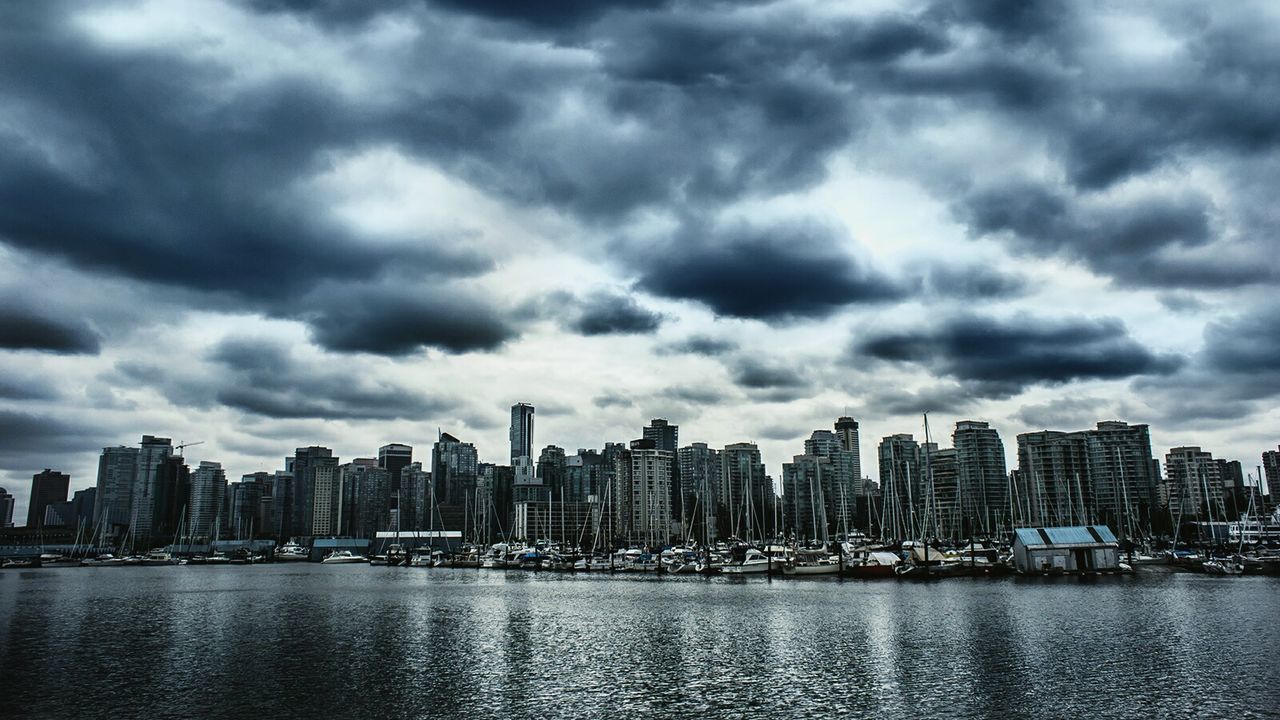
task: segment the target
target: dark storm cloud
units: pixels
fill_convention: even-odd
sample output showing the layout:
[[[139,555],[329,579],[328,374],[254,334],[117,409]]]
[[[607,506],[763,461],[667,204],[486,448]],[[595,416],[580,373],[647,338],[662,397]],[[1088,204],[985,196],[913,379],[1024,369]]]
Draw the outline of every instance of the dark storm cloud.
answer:
[[[344,352],[362,352],[389,355],[406,355],[428,346],[458,352],[493,350],[517,335],[515,328],[488,304],[472,297],[464,291],[443,289],[429,290],[334,285],[324,287],[305,303],[307,310],[302,316],[307,322],[316,343],[327,349]]]
[[[1171,373],[1181,365],[1182,357],[1155,354],[1130,337],[1123,323],[1115,319],[1074,319],[1040,318],[1022,315],[1006,320],[975,316],[959,316],[928,330],[874,334],[856,341],[854,351],[863,356],[895,363],[913,363],[968,384],[970,392],[986,397],[1004,397],[1036,384],[1059,384],[1081,379],[1121,379],[1141,375]]]
[[[589,295],[579,301],[576,317],[570,321],[569,327],[580,334],[588,336],[616,334],[645,334],[655,332],[661,325],[664,319],[661,314],[647,310],[638,304],[634,298],[603,292],[598,292]]]
[[[22,308],[6,300],[4,306],[0,308],[0,348],[11,349],[31,349],[63,354],[98,354],[100,347],[99,335],[81,319],[52,317],[36,311]]]
[[[17,400],[50,400],[58,398],[58,394],[54,387],[42,379],[29,376],[19,376],[6,369],[0,376],[0,399]]]
[[[711,357],[720,356],[736,350],[738,346],[735,342],[706,335],[692,335],[684,339],[659,346],[656,350],[659,354],[665,355],[678,354],[691,354]]]
[[[636,259],[643,264],[638,284],[647,291],[660,296],[702,302],[719,315],[777,321],[799,317],[819,318],[828,316],[847,305],[883,303],[904,297],[904,290],[886,276],[865,265],[843,251],[848,242],[832,228],[808,221],[759,227],[747,225],[709,228],[696,224],[684,227],[666,253],[647,253]]]
[[[981,398],[981,390],[968,383],[937,384],[915,391],[899,388],[889,391],[879,391],[872,394],[864,404],[867,414],[912,415],[934,412],[960,412],[973,405],[975,401]]]
[[[1030,428],[1041,429],[1073,429],[1092,426],[1100,420],[1118,417],[1133,418],[1138,411],[1129,403],[1115,398],[1103,398],[1090,396],[1060,398],[1044,403],[1022,405],[1013,416]]]
[[[753,358],[741,358],[729,366],[731,376],[735,383],[744,388],[752,390],[768,390],[772,389],[790,391],[807,387],[807,382],[799,369],[793,365],[777,360],[770,361]]]
[[[0,469],[34,473],[49,465],[51,458],[71,452],[82,452],[88,448],[102,447],[110,436],[100,428],[82,421],[69,421],[46,415],[28,413],[0,408]]]
[[[552,2],[527,2],[523,0],[433,0],[435,5],[455,10],[459,12],[483,16],[498,20],[510,20],[534,26],[551,28],[572,27],[587,23],[616,8],[632,11],[644,11],[668,5],[670,0],[556,0]]]
[[[323,363],[308,363],[297,360],[288,347],[264,339],[230,338],[223,341],[209,353],[208,359],[228,371],[220,386],[214,389],[212,399],[221,405],[265,416],[280,418],[371,419],[416,419],[429,418],[457,407],[453,401],[431,397],[396,384],[323,367]]]

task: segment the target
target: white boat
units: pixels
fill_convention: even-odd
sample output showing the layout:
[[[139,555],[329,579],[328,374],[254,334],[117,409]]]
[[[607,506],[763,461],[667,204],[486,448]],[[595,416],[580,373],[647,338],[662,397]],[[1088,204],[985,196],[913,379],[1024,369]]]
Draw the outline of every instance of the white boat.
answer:
[[[92,558],[83,559],[80,564],[83,566],[96,567],[121,566],[124,565],[124,558],[117,557],[110,553],[105,553]]]
[[[753,548],[748,550],[742,562],[738,563],[728,563],[720,567],[719,571],[723,574],[737,575],[746,574],[759,574],[768,572],[771,565],[769,558],[759,550]]]
[[[841,567],[839,557],[823,553],[801,551],[797,553],[796,559],[784,565],[783,570],[784,575],[797,576],[838,575]]]
[[[45,568],[72,567],[80,567],[81,561],[66,556],[46,553],[40,556],[40,567]]]
[[[179,559],[170,552],[162,550],[157,550],[149,553],[142,559],[140,564],[146,566],[160,566],[175,565],[179,564]]]
[[[321,562],[325,564],[351,564],[358,563],[363,564],[368,562],[367,558],[361,555],[353,553],[347,550],[337,550],[330,553],[323,558]]]
[[[296,542],[290,541],[276,550],[275,560],[284,562],[299,561],[305,561],[309,559],[307,550]]]
[[[1232,559],[1213,559],[1207,561],[1202,564],[1202,569],[1205,573],[1219,575],[1242,575],[1244,571],[1243,564]]]

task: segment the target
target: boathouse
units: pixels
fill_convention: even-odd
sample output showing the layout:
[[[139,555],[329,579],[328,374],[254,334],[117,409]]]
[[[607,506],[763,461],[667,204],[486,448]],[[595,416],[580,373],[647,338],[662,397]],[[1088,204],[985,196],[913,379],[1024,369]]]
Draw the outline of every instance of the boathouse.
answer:
[[[1117,572],[1120,568],[1119,544],[1109,528],[1103,525],[1038,528],[1020,528],[1016,530],[1013,551],[1014,562],[1018,572],[1024,574],[1087,573],[1092,572]]]

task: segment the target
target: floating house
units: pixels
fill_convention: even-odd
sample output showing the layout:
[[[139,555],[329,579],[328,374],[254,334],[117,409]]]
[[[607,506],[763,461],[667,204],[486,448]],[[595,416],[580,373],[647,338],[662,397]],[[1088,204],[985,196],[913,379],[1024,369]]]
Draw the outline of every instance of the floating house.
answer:
[[[1119,544],[1109,528],[1101,525],[1039,528],[1020,528],[1016,530],[1013,551],[1014,562],[1018,572],[1024,574],[1068,574],[1102,572],[1118,572],[1120,568]]]

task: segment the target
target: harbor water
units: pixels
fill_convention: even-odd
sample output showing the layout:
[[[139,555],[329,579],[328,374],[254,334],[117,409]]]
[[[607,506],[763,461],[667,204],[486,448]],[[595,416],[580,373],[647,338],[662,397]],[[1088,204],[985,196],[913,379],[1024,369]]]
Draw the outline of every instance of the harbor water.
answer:
[[[629,576],[292,564],[246,567],[72,568],[0,571],[0,718],[260,717],[282,718],[551,717],[1117,717],[1280,717],[1280,580],[1151,572],[1125,577],[964,579],[926,582]]]

